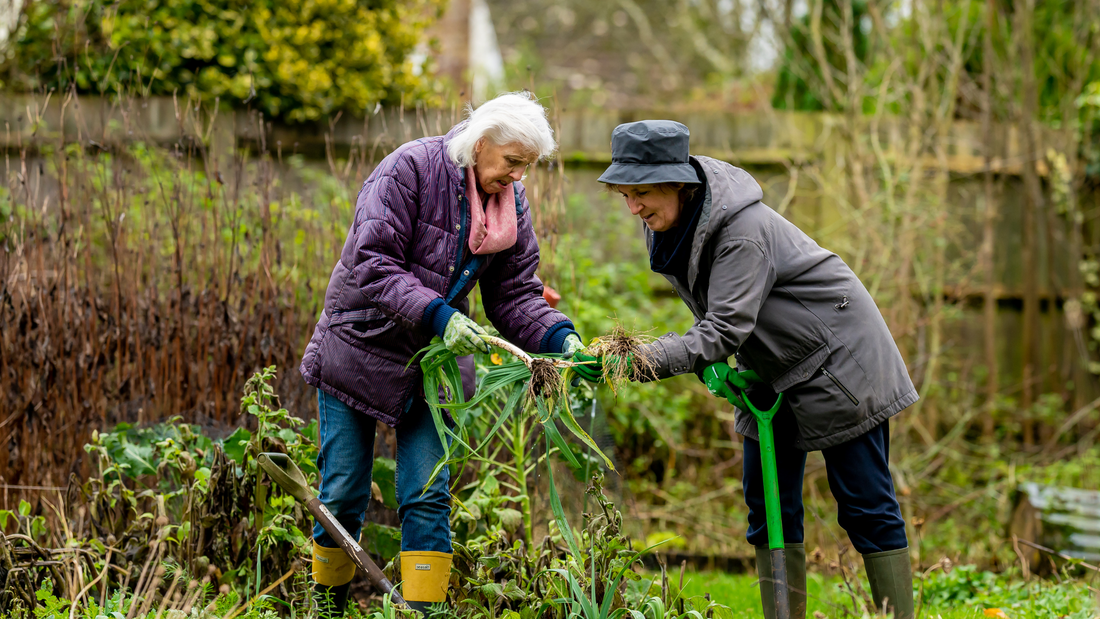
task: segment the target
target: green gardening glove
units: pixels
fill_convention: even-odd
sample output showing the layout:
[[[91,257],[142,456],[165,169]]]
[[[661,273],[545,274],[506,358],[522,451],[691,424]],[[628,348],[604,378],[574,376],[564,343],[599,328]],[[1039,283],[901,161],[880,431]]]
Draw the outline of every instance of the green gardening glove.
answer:
[[[573,371],[580,377],[590,382],[595,383],[603,382],[603,368],[601,360],[597,357],[585,354],[582,352],[574,352],[572,359],[574,362],[584,364],[573,366]]]
[[[574,371],[585,380],[596,383],[603,382],[604,378],[604,367],[617,368],[621,366],[624,371],[624,375],[632,380],[637,380],[632,370],[633,362],[632,355],[619,356],[615,355],[605,355],[601,357],[596,357],[579,352],[574,354],[573,361],[586,364],[573,367]]]
[[[748,389],[751,384],[762,382],[758,375],[752,370],[738,372],[724,362],[709,365],[704,372],[704,381],[713,396],[725,398],[730,404],[747,410],[741,400],[730,387],[730,384],[743,391]]]
[[[478,351],[488,353],[492,350],[487,340],[489,334],[474,321],[460,312],[456,312],[452,315],[445,328],[443,340],[448,350],[457,356],[468,355]]]
[[[723,398],[732,404],[737,405],[735,401],[737,399],[727,383],[727,381],[731,374],[736,374],[727,363],[722,362],[709,365],[704,372],[704,381],[710,393],[716,397]]]

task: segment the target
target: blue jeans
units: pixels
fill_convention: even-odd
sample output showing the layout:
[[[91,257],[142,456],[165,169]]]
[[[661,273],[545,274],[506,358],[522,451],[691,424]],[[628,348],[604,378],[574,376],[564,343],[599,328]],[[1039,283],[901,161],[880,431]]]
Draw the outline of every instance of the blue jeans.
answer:
[[[866,433],[842,444],[822,450],[830,489],[838,504],[838,521],[848,534],[856,550],[862,554],[905,548],[908,544],[904,524],[888,467],[889,445],[889,424],[885,422]],[[788,409],[781,409],[774,419],[776,457],[784,539],[785,543],[803,543],[803,478],[807,453],[793,447],[794,420]],[[747,541],[755,546],[767,546],[767,525],[759,442],[747,437],[744,441],[743,487],[749,511]]]
[[[417,400],[397,427],[396,491],[402,528],[402,551],[418,551],[451,552],[449,473],[445,467],[426,492],[422,492],[432,470],[444,453],[429,410],[423,400]],[[320,471],[320,500],[354,538],[358,539],[364,514],[370,502],[376,420],[350,407],[333,396],[319,390],[319,427],[320,451],[316,462]],[[335,548],[340,545],[316,522],[313,529],[314,540],[323,547]]]

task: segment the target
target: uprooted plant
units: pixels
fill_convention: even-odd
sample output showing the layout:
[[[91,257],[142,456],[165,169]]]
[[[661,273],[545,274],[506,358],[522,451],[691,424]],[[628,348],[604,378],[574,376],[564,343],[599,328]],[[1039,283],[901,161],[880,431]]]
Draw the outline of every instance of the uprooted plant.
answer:
[[[620,385],[627,382],[641,380],[651,380],[656,378],[655,371],[656,367],[651,355],[645,346],[649,339],[637,333],[633,333],[620,325],[616,325],[610,334],[593,339],[587,350],[588,354],[606,359],[602,368],[604,380],[615,392]]]
[[[432,480],[446,467],[455,466],[460,480],[467,465],[478,464],[478,480],[455,489],[455,521],[461,530],[465,521],[476,536],[458,530],[453,593],[461,616],[496,616],[507,608],[517,611],[520,616],[557,616],[595,618],[642,616],[636,609],[652,603],[648,591],[626,598],[626,583],[641,578],[632,568],[644,550],[635,550],[620,531],[622,516],[604,496],[597,475],[589,489],[603,513],[583,515],[588,525],[579,532],[570,527],[560,497],[550,456],[555,453],[575,471],[585,469],[580,459],[598,459],[612,472],[615,467],[573,416],[569,386],[574,362],[557,355],[530,355],[498,337],[490,342],[517,359],[508,363],[495,354],[484,370],[474,398],[465,402],[457,358],[438,341],[423,349],[424,390],[445,454],[433,471]],[[545,467],[552,521],[547,524],[549,533],[540,544],[535,544],[528,476],[539,466]],[[618,328],[614,333],[597,342],[597,350],[641,359],[641,371],[651,371],[651,364],[640,351],[641,340]],[[631,380],[634,376],[615,367],[603,369],[608,382]],[[508,533],[520,524],[507,503],[519,505],[523,528],[522,538],[514,539]],[[475,525],[490,508],[498,513],[498,527]],[[579,450],[566,441],[556,423],[560,422],[583,444]],[[538,427],[545,438],[545,451],[536,456],[539,444]]]
[[[486,445],[513,414],[535,410],[549,440],[567,457],[572,454],[553,422],[559,421],[600,458],[609,469],[614,470],[613,464],[578,423],[571,410],[565,372],[577,364],[558,355],[530,355],[503,339],[492,337],[491,343],[515,356],[518,360],[490,367],[478,386],[475,396],[468,403],[464,398],[461,375],[455,355],[437,340],[421,351],[421,366],[424,376],[424,393],[445,453],[432,474],[429,485],[444,467],[478,455],[478,450],[469,444],[467,427],[470,411],[501,392],[510,393],[497,418],[496,423],[481,443]],[[444,418],[445,412],[449,414],[453,427]],[[441,390],[446,401],[440,399]]]

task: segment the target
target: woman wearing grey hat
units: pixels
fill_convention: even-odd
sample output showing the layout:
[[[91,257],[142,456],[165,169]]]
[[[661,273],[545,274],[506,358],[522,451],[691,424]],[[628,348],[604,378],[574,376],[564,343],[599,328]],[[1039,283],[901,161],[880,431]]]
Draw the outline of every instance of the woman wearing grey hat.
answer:
[[[642,220],[652,269],[666,277],[695,317],[695,325],[682,335],[669,332],[641,351],[652,365],[652,375],[637,375],[638,380],[661,379],[690,372],[701,375],[708,366],[736,357],[738,368],[754,370],[764,381],[747,392],[754,404],[771,406],[780,391],[787,395],[775,420],[777,460],[792,617],[805,617],[805,553],[803,545],[802,481],[807,451],[823,451],[829,484],[838,504],[840,524],[864,559],[876,607],[890,606],[898,619],[913,617],[912,578],[905,529],[888,467],[889,437],[887,420],[918,399],[903,360],[874,301],[853,271],[834,253],[827,251],[764,203],[761,187],[747,172],[722,161],[689,154],[688,127],[673,121],[651,120],[619,125],[612,134],[612,164],[599,179],[624,196],[628,209]],[[770,573],[763,486],[755,419],[745,411],[736,410],[736,430],[745,436],[743,485],[749,510],[748,541],[757,547],[758,573]],[[579,372],[590,380],[598,380],[601,364],[630,362],[577,355],[594,363]],[[770,582],[760,581],[765,616],[775,617]]]

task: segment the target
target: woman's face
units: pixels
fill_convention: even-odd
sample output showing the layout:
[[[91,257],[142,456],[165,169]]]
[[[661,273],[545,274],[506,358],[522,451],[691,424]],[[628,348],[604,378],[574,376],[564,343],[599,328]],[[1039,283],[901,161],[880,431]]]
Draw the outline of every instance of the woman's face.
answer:
[[[496,194],[508,188],[512,182],[521,180],[528,166],[537,160],[537,154],[533,154],[520,144],[515,142],[502,145],[498,145],[484,138],[475,145],[475,174],[483,191],[489,194]]]
[[[678,225],[680,215],[682,208],[679,197],[679,190],[683,185],[675,182],[655,185],[618,185],[617,189],[624,197],[632,215],[638,216],[653,232],[665,232]]]

